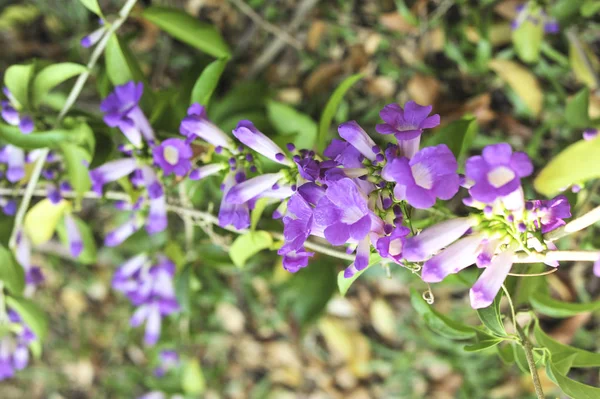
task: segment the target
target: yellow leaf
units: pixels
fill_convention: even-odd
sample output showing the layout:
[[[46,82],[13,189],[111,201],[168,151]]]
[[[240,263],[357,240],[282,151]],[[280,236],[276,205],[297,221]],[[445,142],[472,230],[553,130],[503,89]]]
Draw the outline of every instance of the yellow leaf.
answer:
[[[25,232],[34,245],[39,245],[51,239],[56,229],[56,228],[64,213],[71,205],[68,201],[62,200],[58,204],[54,204],[48,199],[44,199],[32,207],[28,212],[25,218],[24,223]]]
[[[583,83],[591,89],[596,89],[596,81],[593,74],[597,72],[600,68],[600,62],[591,50],[582,42],[581,45],[589,60],[594,71],[590,71],[585,62],[580,55],[580,53],[573,44],[570,44],[569,51],[569,58],[571,67],[575,76],[578,81]]]
[[[500,59],[494,59],[489,62],[489,67],[497,73],[499,77],[509,85],[523,101],[527,106],[534,116],[538,116],[541,111],[543,100],[543,94],[538,81],[534,75],[526,68],[513,61]]]

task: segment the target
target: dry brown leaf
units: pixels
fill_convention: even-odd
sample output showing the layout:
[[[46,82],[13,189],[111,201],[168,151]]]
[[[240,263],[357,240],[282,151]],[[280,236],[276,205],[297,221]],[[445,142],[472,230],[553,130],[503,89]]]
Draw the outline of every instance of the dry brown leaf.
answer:
[[[397,12],[391,12],[389,13],[381,14],[379,18],[380,23],[386,28],[393,31],[401,33],[405,33],[414,34],[418,33],[418,28],[408,22]]]
[[[536,77],[528,69],[513,61],[501,59],[494,59],[489,62],[489,67],[497,73],[501,79],[509,85],[523,101],[534,115],[538,116],[541,111],[543,100],[543,93]]]
[[[221,302],[217,307],[216,312],[216,316],[219,320],[224,329],[230,333],[234,334],[238,334],[244,331],[245,323],[245,316],[237,307],[232,304],[225,302]]]
[[[391,97],[395,94],[396,90],[396,82],[393,78],[385,76],[378,76],[373,78],[372,78],[367,81],[366,90],[371,95],[381,98],[387,98]]]
[[[510,23],[498,23],[491,25],[489,33],[489,39],[493,47],[506,44],[512,41],[512,32],[511,28]],[[480,40],[480,35],[475,27],[469,26],[466,30],[466,35],[469,41],[476,43]]]
[[[526,126],[521,123],[511,115],[502,113],[498,115],[498,121],[500,125],[502,131],[506,132],[512,136],[517,136],[525,138],[530,138],[532,135],[532,130],[530,127]]]
[[[417,73],[407,82],[407,90],[411,98],[419,104],[435,104],[439,96],[441,86],[439,81],[434,77]]]
[[[436,28],[427,32],[421,37],[420,44],[420,48],[423,54],[435,53],[443,50],[445,42],[445,35],[444,31],[440,28]]]
[[[324,21],[319,20],[315,20],[311,25],[308,32],[306,46],[308,50],[313,51],[317,49],[322,39],[326,32],[327,26]]]
[[[600,118],[600,95],[597,95],[593,93],[590,93],[589,102],[589,111],[588,109],[590,119],[595,119]]]
[[[375,54],[382,40],[382,36],[380,34],[376,33],[370,33],[364,42],[364,46],[365,52],[369,55],[371,55]]]
[[[312,95],[319,92],[327,92],[335,80],[335,78],[343,72],[343,68],[341,64],[336,62],[319,65],[307,78],[304,83],[304,89],[307,94]]]
[[[516,16],[518,12],[517,10],[517,6],[525,2],[521,0],[506,0],[501,2],[494,7],[494,11],[501,16],[509,20],[513,20]]]

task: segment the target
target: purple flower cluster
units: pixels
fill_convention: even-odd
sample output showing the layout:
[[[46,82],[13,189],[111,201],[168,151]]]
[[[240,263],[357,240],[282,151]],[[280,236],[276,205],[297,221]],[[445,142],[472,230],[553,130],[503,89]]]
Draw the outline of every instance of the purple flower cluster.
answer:
[[[528,3],[519,5],[515,8],[518,12],[516,18],[511,23],[511,28],[515,30],[522,26],[526,21],[536,25],[542,24],[544,33],[555,34],[560,32],[560,26],[557,20],[551,17],[540,7],[534,2],[532,1]]]
[[[16,371],[24,369],[29,364],[29,351],[28,346],[37,339],[35,335],[32,331],[23,321],[17,312],[11,309],[7,311],[8,319],[11,324],[10,332],[4,335],[0,340],[0,381],[13,377]],[[14,331],[20,331],[15,334]]]
[[[169,371],[178,367],[180,363],[180,359],[179,355],[176,351],[170,350],[161,350],[158,356],[159,364],[154,370],[154,375],[159,378],[165,376]]]
[[[3,92],[9,101],[4,100],[0,102],[1,111],[0,114],[4,120],[4,121],[13,126],[18,126],[20,130],[23,134],[30,134],[35,128],[34,122],[31,117],[24,113],[19,111],[21,106],[8,89],[9,88],[4,87]]]
[[[162,319],[171,314],[178,312],[180,308],[175,296],[173,279],[175,272],[175,265],[170,259],[163,255],[158,255],[154,263],[147,254],[140,254],[130,259],[118,268],[113,276],[112,285],[114,289],[124,294],[137,308],[130,320],[131,327],[138,327],[145,322],[145,333],[144,340],[147,345],[153,345],[157,343],[161,332]]]

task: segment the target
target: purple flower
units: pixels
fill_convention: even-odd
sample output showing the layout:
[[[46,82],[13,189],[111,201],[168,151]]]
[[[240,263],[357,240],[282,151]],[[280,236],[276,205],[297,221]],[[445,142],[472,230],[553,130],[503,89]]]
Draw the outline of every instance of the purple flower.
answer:
[[[470,299],[472,308],[477,309],[484,308],[490,305],[498,293],[508,274],[512,266],[514,253],[513,251],[505,251],[496,256],[486,268],[477,281],[470,290]]]
[[[399,225],[391,232],[392,233],[378,239],[376,243],[376,248],[378,252],[383,258],[387,258],[399,263],[403,257],[403,250],[406,238],[410,232],[409,228]]]
[[[89,171],[92,184],[92,188],[98,195],[102,195],[103,186],[107,183],[115,181],[132,173],[137,168],[137,163],[135,159],[131,158],[125,158],[105,163],[104,165]]]
[[[412,159],[403,158],[395,158],[384,167],[382,174],[385,180],[397,182],[393,192],[397,200],[405,200],[415,208],[424,209],[432,207],[437,198],[445,200],[451,199],[457,192],[459,187],[459,177],[456,171],[458,167],[455,157],[446,145],[442,144],[437,146],[424,148],[415,154]]]
[[[17,203],[15,200],[3,198],[4,197],[0,197],[0,205],[2,208],[3,213],[8,216],[12,216],[16,213],[17,207]]]
[[[131,217],[128,221],[124,223],[116,229],[108,233],[105,238],[104,242],[105,246],[112,247],[117,246],[124,242],[128,238],[141,228],[142,224],[136,217]]]
[[[372,161],[376,161],[376,152],[374,152],[374,148],[378,148],[375,143],[356,121],[349,121],[339,125],[338,130],[339,135],[360,152],[360,154]]]
[[[321,172],[321,166],[319,161],[315,160],[315,153],[312,151],[301,150],[299,155],[294,155],[293,160],[297,167],[299,173],[301,177],[308,181],[315,181],[319,179]]]
[[[178,353],[172,350],[162,350],[159,354],[159,363],[158,367],[156,367],[154,371],[154,375],[158,377],[162,377],[170,370],[174,368],[178,367],[180,362]]]
[[[234,170],[228,173],[223,182],[223,197],[218,214],[219,226],[224,227],[232,225],[239,230],[247,228],[250,224],[250,218],[248,204],[244,203],[234,203],[227,199],[228,195],[237,182],[235,177],[240,173]]]
[[[477,220],[467,217],[447,220],[427,228],[417,235],[406,239],[403,250],[403,257],[409,261],[418,262],[426,260],[443,248],[447,246],[458,239],[468,231],[473,226],[477,224]]]
[[[154,162],[164,171],[165,175],[173,173],[178,176],[185,176],[191,168],[191,164],[190,160],[193,155],[192,148],[183,140],[175,138],[171,138],[166,140],[152,149]]]
[[[589,141],[595,139],[597,136],[598,138],[598,129],[590,128],[589,129],[585,129],[583,133],[583,139]]]
[[[226,201],[230,202],[233,204],[242,204],[270,189],[285,176],[280,172],[277,173],[272,173],[260,175],[233,186],[224,197]]]
[[[70,252],[73,257],[76,258],[82,253],[84,246],[81,234],[76,222],[74,218],[67,212],[64,217],[65,227],[69,244]]]
[[[362,160],[363,158],[361,154],[356,148],[345,141],[333,139],[329,145],[325,150],[324,155],[334,161],[339,165],[341,165],[347,168],[359,168],[363,167]]]
[[[0,381],[13,377],[16,371],[24,369],[29,364],[29,353],[28,346],[38,338],[35,335],[32,331],[15,311],[9,308],[7,312],[8,320],[13,326],[9,326],[10,330],[0,338]],[[14,331],[21,331],[15,334]]]
[[[423,129],[437,127],[440,123],[440,118],[438,114],[428,116],[432,110],[433,106],[422,106],[413,101],[409,101],[405,105],[404,109],[395,103],[387,105],[380,111],[380,116],[385,123],[376,125],[377,132],[384,134],[394,134],[398,140],[410,140],[418,137],[423,133]]]
[[[7,123],[13,126],[18,126],[20,130],[23,134],[30,134],[35,128],[33,120],[28,116],[21,113],[16,109],[21,107],[16,99],[8,89],[7,87],[3,87],[3,93],[5,94],[9,101],[1,101],[0,104],[1,110],[0,114]]]
[[[476,262],[480,253],[481,245],[485,237],[476,234],[462,238],[458,240],[439,253],[424,263],[421,276],[424,281],[429,283],[440,282],[447,276],[458,272]]]
[[[101,111],[104,112],[104,122],[110,127],[117,127],[135,147],[141,147],[142,143],[142,136],[151,146],[154,142],[154,132],[142,110],[138,105],[143,93],[143,83],[136,83],[131,81],[123,85],[116,86],[114,91],[103,100],[100,106]]]
[[[264,156],[274,161],[287,166],[291,166],[291,162],[284,154],[282,149],[269,138],[256,128],[251,121],[245,120],[241,120],[233,131],[233,135],[241,142],[250,148]]]
[[[469,158],[466,163],[465,171],[466,177],[475,183],[468,191],[475,200],[485,203],[492,203],[498,198],[505,197],[521,188],[520,178],[529,176],[533,171],[533,166],[527,154],[520,152],[513,152],[509,144],[505,143],[501,143],[488,146],[484,148],[481,156],[474,156]]]
[[[4,163],[7,164],[6,177],[7,180],[12,183],[16,183],[25,177],[25,154],[23,150],[15,146],[11,145],[6,145],[0,149],[0,163]]]
[[[284,245],[278,250],[278,254],[283,256],[283,267],[290,272],[297,272],[299,269],[308,265],[308,258],[315,254],[306,252],[304,248],[304,244],[306,240],[311,233],[313,222],[313,209],[303,196],[298,192],[290,197],[287,206],[287,212],[283,219],[284,227]]]
[[[150,200],[149,211],[148,217],[146,221],[146,231],[150,234],[155,234],[165,230],[168,224],[167,215],[167,208],[165,196],[159,196],[161,197],[154,198]]]
[[[531,205],[532,209],[539,220],[541,224],[543,234],[553,230],[566,224],[565,219],[571,217],[570,205],[567,198],[564,195],[560,195],[550,200],[539,200],[529,201],[528,205]]]
[[[198,104],[194,104],[188,108],[188,116],[183,119],[180,125],[180,133],[188,138],[188,142],[190,142],[195,138],[199,138],[216,147],[228,148],[231,152],[235,151],[235,147],[230,137],[220,129],[207,119],[204,107]]]
[[[224,164],[214,163],[215,164],[210,164],[194,169],[190,173],[189,178],[192,180],[200,180],[212,175],[214,175],[227,168],[228,166]]]
[[[88,48],[95,45],[103,37],[105,32],[106,32],[106,28],[102,19],[99,19],[99,24],[102,26],[89,34],[83,37],[80,42],[81,46],[85,48]]]
[[[600,277],[600,257],[594,262],[593,271],[594,275],[598,277]]]

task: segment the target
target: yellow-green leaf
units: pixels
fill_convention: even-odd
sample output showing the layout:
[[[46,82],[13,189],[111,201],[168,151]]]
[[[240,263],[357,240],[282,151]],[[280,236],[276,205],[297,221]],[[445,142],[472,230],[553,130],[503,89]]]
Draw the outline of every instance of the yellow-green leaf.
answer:
[[[66,62],[64,63],[53,64],[46,67],[39,72],[34,79],[33,83],[32,100],[33,107],[37,107],[43,101],[52,88],[71,78],[81,74],[87,70],[86,66],[78,64]]]
[[[489,62],[489,67],[496,72],[501,79],[508,84],[523,101],[535,117],[541,112],[543,101],[543,93],[536,77],[526,68],[513,61],[501,59],[495,59]]]
[[[33,64],[27,65],[11,65],[6,71],[4,75],[4,83],[16,100],[24,107],[28,107],[29,103],[29,90],[30,82],[33,76],[34,70]]]
[[[230,248],[229,253],[232,260],[237,267],[244,267],[248,260],[257,253],[272,246],[273,242],[271,234],[265,231],[250,231],[236,238]]]
[[[181,385],[184,392],[188,395],[193,395],[196,397],[204,392],[206,385],[204,376],[202,370],[198,361],[194,359],[186,362],[183,371],[181,379]]]
[[[534,181],[534,186],[537,191],[549,197],[574,184],[584,182],[588,180],[600,177],[600,142],[600,138],[589,141],[581,140],[569,146],[555,157],[540,173]]]
[[[540,23],[535,23],[529,20],[524,20],[519,26],[519,27],[512,32],[512,39],[515,50],[521,60],[527,63],[534,63],[538,61],[544,34],[544,26]]]
[[[591,89],[596,89],[596,80],[594,76],[600,69],[600,62],[591,50],[583,43],[580,44],[583,50],[591,64],[593,71],[590,71],[587,64],[582,57],[580,53],[572,42],[569,47],[569,62],[577,80],[585,84]]]
[[[25,231],[33,244],[38,245],[51,239],[56,230],[56,228],[64,213],[70,206],[69,202],[63,200],[57,204],[53,204],[49,199],[43,199],[31,208],[25,217],[24,224]]]

